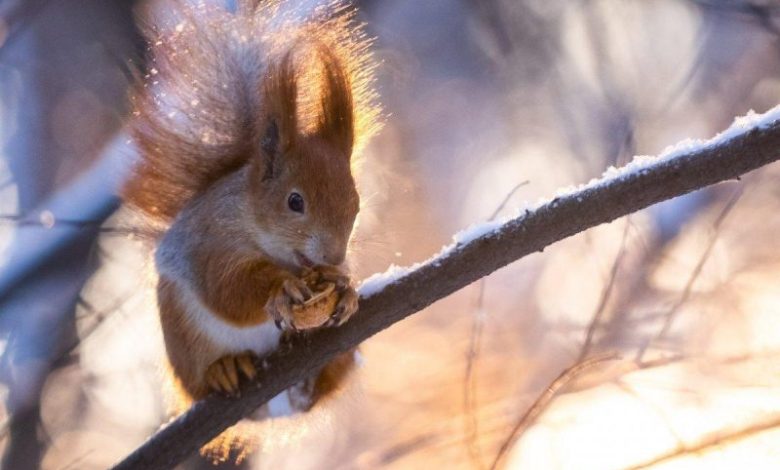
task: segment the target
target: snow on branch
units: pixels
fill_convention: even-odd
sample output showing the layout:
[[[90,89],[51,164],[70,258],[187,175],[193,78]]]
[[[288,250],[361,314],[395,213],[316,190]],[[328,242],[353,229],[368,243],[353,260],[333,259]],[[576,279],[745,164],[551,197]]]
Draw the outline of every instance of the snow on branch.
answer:
[[[336,355],[351,348],[380,331],[496,270],[565,238],[655,204],[725,180],[737,179],[743,174],[780,159],[780,106],[762,115],[752,114],[736,119],[731,127],[712,139],[705,141],[687,140],[669,148],[657,157],[637,157],[625,167],[608,169],[603,176],[579,187],[561,189],[554,198],[521,208],[516,214],[501,220],[475,225],[455,235],[453,243],[428,260],[409,267],[391,267],[387,272],[367,278],[361,286],[360,312],[341,328],[319,330],[295,339],[289,348],[276,351],[262,360],[262,371],[256,381],[246,387],[238,399],[213,395],[197,403],[186,413],[165,426],[114,468],[119,469],[163,469],[173,467],[221,432],[287,388],[314,373]]]

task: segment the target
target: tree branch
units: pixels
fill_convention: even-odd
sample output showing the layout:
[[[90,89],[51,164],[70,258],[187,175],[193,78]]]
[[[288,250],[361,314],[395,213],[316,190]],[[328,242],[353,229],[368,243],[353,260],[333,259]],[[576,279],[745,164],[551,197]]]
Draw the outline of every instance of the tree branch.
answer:
[[[702,144],[687,143],[684,150],[673,150],[656,159],[635,160],[626,172],[609,172],[607,176],[541,205],[501,224],[477,237],[470,236],[482,231],[462,232],[453,245],[435,257],[404,272],[402,276],[385,285],[375,280],[363,285],[360,312],[341,328],[319,330],[297,338],[288,349],[276,351],[265,358],[259,378],[243,390],[240,399],[213,395],[197,403],[186,413],[168,424],[114,468],[119,469],[162,469],[172,467],[227,428],[287,388],[315,372],[336,355],[353,347],[378,332],[490,273],[529,254],[541,251],[549,245],[592,227],[606,223],[654,204],[725,180],[738,179],[741,175],[780,158],[780,109],[776,108],[761,120],[744,121],[712,140]]]

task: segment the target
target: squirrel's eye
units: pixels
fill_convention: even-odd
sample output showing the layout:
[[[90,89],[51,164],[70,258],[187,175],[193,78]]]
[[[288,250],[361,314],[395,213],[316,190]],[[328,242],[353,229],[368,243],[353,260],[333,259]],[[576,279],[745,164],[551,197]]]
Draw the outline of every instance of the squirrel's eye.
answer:
[[[294,192],[289,195],[288,200],[288,206],[292,211],[302,213],[304,212],[304,202],[303,198],[299,193]]]

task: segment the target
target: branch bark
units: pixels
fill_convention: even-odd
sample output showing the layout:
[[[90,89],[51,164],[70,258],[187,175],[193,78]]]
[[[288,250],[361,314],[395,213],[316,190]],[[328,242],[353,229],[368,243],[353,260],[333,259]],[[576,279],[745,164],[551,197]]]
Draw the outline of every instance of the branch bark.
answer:
[[[741,132],[727,140],[723,139],[674,157],[660,159],[638,171],[600,181],[560,197],[529,211],[478,238],[462,243],[421,265],[372,295],[361,298],[360,312],[341,328],[322,330],[297,338],[288,349],[276,351],[264,359],[262,372],[256,381],[243,390],[240,398],[212,396],[195,404],[189,411],[165,426],[114,468],[118,470],[171,468],[222,431],[282,391],[316,371],[336,355],[353,347],[378,332],[496,270],[527,255],[541,251],[549,245],[592,227],[611,221],[649,206],[725,180],[738,179],[743,174],[780,159],[780,121],[776,121]]]

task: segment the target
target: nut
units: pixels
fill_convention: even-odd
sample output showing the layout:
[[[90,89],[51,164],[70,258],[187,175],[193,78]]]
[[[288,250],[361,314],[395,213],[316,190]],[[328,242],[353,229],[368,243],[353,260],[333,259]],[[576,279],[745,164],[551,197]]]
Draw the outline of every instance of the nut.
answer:
[[[293,314],[295,327],[299,329],[309,329],[321,326],[329,320],[335,309],[338,298],[338,293],[335,288],[335,284],[330,282],[321,282],[318,273],[312,272],[302,278],[315,294],[302,305],[293,305]]]

